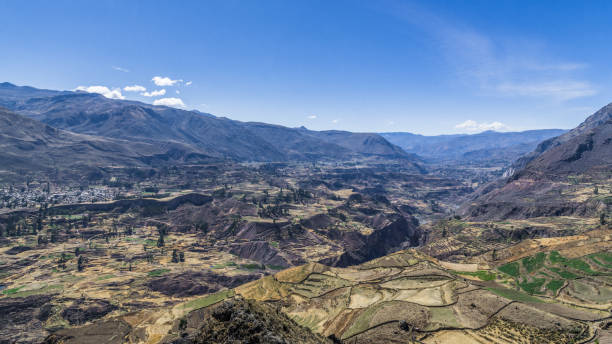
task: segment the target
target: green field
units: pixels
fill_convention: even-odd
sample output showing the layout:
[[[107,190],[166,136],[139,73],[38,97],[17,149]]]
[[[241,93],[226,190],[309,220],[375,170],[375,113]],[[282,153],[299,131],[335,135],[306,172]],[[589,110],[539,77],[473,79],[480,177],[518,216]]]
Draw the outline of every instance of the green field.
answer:
[[[514,277],[518,277],[520,274],[520,266],[518,262],[513,262],[501,266],[497,269],[500,271]]]
[[[506,288],[486,288],[490,291],[497,295],[511,300],[524,302],[529,303],[538,303],[543,301],[535,297],[529,295],[520,291],[515,290]]]
[[[460,275],[474,276],[475,277],[479,278],[480,280],[487,281],[495,280],[496,278],[496,274],[492,272],[484,270],[478,270],[480,271],[472,272],[453,271],[453,273]]]
[[[158,277],[165,274],[166,273],[170,271],[170,269],[156,269],[148,272],[147,275],[151,277]]]
[[[226,299],[234,295],[234,290],[224,290],[210,295],[190,301],[181,306],[182,308],[190,310],[195,310],[210,306],[211,305]]]
[[[601,252],[592,254],[579,258],[569,258],[562,256],[558,251],[552,251],[549,253],[541,252],[536,254],[498,267],[498,271],[514,277],[516,285],[529,294],[539,294],[550,293],[554,295],[564,284],[567,281],[594,276],[608,276],[612,275],[612,254],[607,252]]]

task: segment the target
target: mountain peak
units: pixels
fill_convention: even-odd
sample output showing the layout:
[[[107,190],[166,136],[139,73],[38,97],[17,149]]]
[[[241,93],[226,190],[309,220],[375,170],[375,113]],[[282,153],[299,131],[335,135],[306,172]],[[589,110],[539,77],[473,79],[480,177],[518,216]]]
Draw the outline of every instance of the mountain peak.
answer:
[[[19,87],[11,83],[7,82],[2,82],[1,84],[0,82],[0,87],[3,88],[16,88]]]

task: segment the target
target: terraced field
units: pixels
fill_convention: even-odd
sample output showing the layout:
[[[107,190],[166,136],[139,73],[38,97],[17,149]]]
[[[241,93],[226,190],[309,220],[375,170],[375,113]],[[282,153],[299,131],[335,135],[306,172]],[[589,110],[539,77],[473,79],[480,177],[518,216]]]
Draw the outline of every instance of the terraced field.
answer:
[[[65,343],[78,343],[86,333],[96,333],[103,341],[118,337],[131,342],[172,343],[178,338],[189,337],[202,333],[202,320],[212,307],[230,299],[245,299],[271,305],[297,323],[324,337],[345,343],[498,343],[585,343],[606,331],[610,315],[610,253],[604,251],[577,258],[568,258],[555,251],[539,253],[500,265],[497,269],[473,271],[474,265],[442,262],[411,249],[402,251],[348,268],[338,268],[312,263],[281,271],[235,288],[200,297],[192,297],[173,305],[108,317],[81,327],[62,329],[55,334],[66,337]],[[577,277],[565,279],[554,272],[554,268],[564,269]],[[552,288],[551,283],[558,280],[564,284],[558,288]]]
[[[555,250],[548,252],[540,252],[532,256],[526,257],[519,260],[502,265],[497,268],[501,282],[511,285],[531,295],[539,295],[559,300],[563,302],[585,307],[606,310],[612,307],[612,253],[605,251],[589,254],[582,257],[574,258],[565,257]]]
[[[345,343],[409,343],[413,340],[429,343],[445,342],[452,337],[468,343],[494,342],[499,343],[522,342],[521,338],[530,338],[526,342],[553,343],[586,341],[596,333],[596,323],[610,316],[604,299],[608,295],[605,287],[600,289],[597,308],[566,304],[563,300],[550,297],[544,292],[553,280],[542,277],[542,292],[529,294],[534,289],[531,277],[521,280],[522,274],[540,275],[540,270],[551,264],[549,254],[539,254],[520,262],[517,277],[498,270],[493,271],[459,272],[443,268],[436,260],[411,250],[399,252],[352,268],[330,268],[316,263],[286,270],[275,275],[235,288],[236,294],[245,298],[268,302],[281,302],[284,311],[299,324],[309,327],[315,332],[341,339]],[[579,282],[585,295],[595,286],[582,277],[572,281]],[[585,258],[599,257],[605,262],[611,257],[607,252]],[[512,262],[499,269],[514,272]],[[508,281],[516,279],[520,289]]]

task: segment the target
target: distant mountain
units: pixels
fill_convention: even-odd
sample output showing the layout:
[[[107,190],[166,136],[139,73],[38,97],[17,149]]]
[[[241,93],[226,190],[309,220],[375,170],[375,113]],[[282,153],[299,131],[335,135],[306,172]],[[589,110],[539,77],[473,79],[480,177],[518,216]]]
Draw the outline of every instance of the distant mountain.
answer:
[[[380,133],[388,141],[399,146],[409,153],[413,153],[436,162],[445,161],[488,162],[500,162],[509,164],[525,154],[535,149],[539,143],[547,139],[563,134],[567,130],[555,129],[545,129],[541,130],[532,130],[520,132],[503,132],[487,131],[477,134],[469,135],[465,134],[451,135],[427,136],[401,132]]]
[[[39,89],[27,86],[17,86],[8,82],[0,83],[0,107],[12,108],[28,99],[33,98],[48,97],[69,93],[65,91],[57,91],[53,90]]]
[[[36,171],[46,172],[79,167],[118,166],[143,166],[158,159],[165,161],[172,160],[172,151],[179,149],[170,144],[164,151],[157,146],[145,143],[137,143],[128,141],[74,133],[58,129],[37,121],[12,112],[0,107],[0,161],[2,161],[1,173],[26,173]],[[185,155],[180,156],[175,154],[174,158],[185,159]],[[205,155],[198,158],[206,159]]]
[[[0,103],[19,113],[54,127],[79,133],[145,143],[163,148],[170,144],[179,144],[196,153],[217,158],[241,161],[301,161],[350,159],[358,157],[376,157],[409,160],[413,157],[375,133],[354,133],[338,131],[317,132],[301,128],[290,128],[262,123],[240,122],[203,113],[147,104],[141,102],[109,99],[97,94],[78,92],[40,90],[29,87],[20,87],[4,82],[0,87]]]
[[[479,191],[468,212],[471,217],[486,218],[530,217],[560,215],[596,216],[604,213],[609,213],[612,205],[612,190],[608,189],[612,181],[612,103],[589,117],[576,128],[558,137],[545,141],[514,165],[517,168],[507,180],[501,180],[484,188]]]
[[[579,126],[563,135],[546,141],[539,145],[536,150],[523,160],[528,160],[524,167],[514,174],[513,179],[518,179],[526,177],[543,177],[551,179],[565,178],[569,175],[600,172],[609,173],[612,169],[612,102],[589,117]]]
[[[592,138],[596,131],[599,132],[606,129],[603,128],[607,126],[612,119],[612,103],[605,106],[589,117],[577,127],[557,137],[551,138],[540,143],[533,151],[519,159],[513,166],[512,172],[523,170],[529,163],[536,159],[540,161],[531,166],[540,165],[540,169],[545,164],[550,163],[559,159],[551,158],[537,159],[544,153],[570,141],[584,143],[587,147],[591,146],[589,137]],[[571,143],[564,148],[571,150]],[[605,135],[602,132],[598,135]],[[560,149],[556,152],[559,152],[564,149]],[[576,161],[581,159],[573,159]],[[550,156],[554,155],[551,152]],[[594,156],[590,154],[591,158]]]

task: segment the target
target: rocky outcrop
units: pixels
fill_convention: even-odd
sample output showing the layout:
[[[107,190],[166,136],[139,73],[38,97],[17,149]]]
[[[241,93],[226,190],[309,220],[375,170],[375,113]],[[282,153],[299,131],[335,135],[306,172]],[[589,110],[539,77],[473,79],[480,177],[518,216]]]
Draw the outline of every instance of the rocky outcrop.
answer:
[[[5,343],[39,343],[48,333],[44,327],[44,323],[47,319],[50,313],[49,308],[52,295],[33,295],[25,298],[6,298],[0,299],[0,342]]]
[[[265,241],[251,241],[244,243],[232,244],[229,248],[229,252],[241,258],[253,260],[266,265],[271,265],[283,267],[287,267],[290,266],[289,262],[282,256],[278,250]]]
[[[157,278],[153,279],[147,283],[147,287],[152,290],[159,292],[165,295],[176,297],[185,297],[213,293],[225,288],[233,288],[261,277],[259,274],[249,274],[230,276],[222,275],[209,271],[189,271],[184,273],[174,274],[170,274]]]
[[[342,267],[359,264],[391,253],[407,247],[413,247],[418,245],[422,234],[418,227],[418,221],[413,218],[408,218],[400,216],[385,227],[375,230],[367,236],[357,232],[346,232],[335,230],[328,232],[328,235],[332,237],[339,236],[341,241],[346,243],[346,247],[345,252],[337,256],[321,260],[320,263],[331,266]]]
[[[108,344],[119,344],[127,342],[125,338],[132,328],[129,324],[122,320],[114,318],[109,320],[99,321],[80,327],[67,328],[59,330],[46,338],[43,343],[46,344],[99,344],[103,343]]]
[[[599,201],[575,202],[537,202],[492,202],[480,204],[471,207],[467,214],[471,219],[478,220],[490,220],[521,219],[538,217],[561,216],[570,216],[593,217],[598,215],[607,207],[604,203]]]
[[[118,308],[107,300],[82,300],[76,300],[73,304],[62,311],[62,317],[68,321],[72,325],[80,325],[96,319],[99,319]]]
[[[313,333],[308,329],[297,324],[283,313],[275,306],[250,300],[232,299],[213,306],[192,312],[182,319],[176,322],[171,335],[167,336],[162,342],[166,344],[176,344],[217,343],[221,344],[242,343],[288,344],[292,343],[315,344],[332,343],[322,337]]]
[[[558,137],[544,142],[533,152],[527,155],[513,166],[513,174],[504,180],[500,180],[480,189],[469,203],[464,205],[460,212],[471,218],[481,220],[515,218],[528,218],[544,216],[579,216],[592,217],[610,211],[610,200],[597,195],[597,186],[608,185],[612,166],[612,103],[588,118],[576,128]]]

